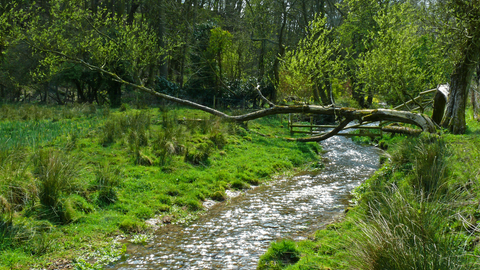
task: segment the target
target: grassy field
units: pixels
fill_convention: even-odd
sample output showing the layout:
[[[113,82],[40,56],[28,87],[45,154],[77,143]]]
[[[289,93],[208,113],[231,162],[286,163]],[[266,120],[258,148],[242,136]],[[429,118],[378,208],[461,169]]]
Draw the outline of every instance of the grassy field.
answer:
[[[401,136],[384,136],[381,144],[389,146],[383,159],[387,161],[376,174],[355,190],[355,204],[349,208],[344,219],[316,232],[308,240],[296,242],[287,239],[272,244],[270,248],[261,258],[258,269],[446,269],[480,269],[480,241],[480,123],[467,116],[468,129],[465,135],[440,134],[436,135],[423,134],[416,138]]]
[[[225,191],[229,189],[242,190],[269,180],[273,175],[292,171],[302,166],[316,166],[320,149],[318,144],[289,142],[271,135],[288,137],[286,119],[271,117],[249,122],[247,127],[223,122],[202,112],[183,108],[154,108],[138,110],[123,106],[118,110],[88,105],[54,107],[2,105],[0,109],[0,202],[0,269],[59,268],[66,264],[71,264],[78,269],[99,269],[104,264],[119,258],[125,250],[116,240],[125,237],[136,243],[146,242],[153,227],[145,222],[155,217],[159,225],[166,223],[189,223],[205,211],[202,203],[207,200],[223,201],[228,199]]]

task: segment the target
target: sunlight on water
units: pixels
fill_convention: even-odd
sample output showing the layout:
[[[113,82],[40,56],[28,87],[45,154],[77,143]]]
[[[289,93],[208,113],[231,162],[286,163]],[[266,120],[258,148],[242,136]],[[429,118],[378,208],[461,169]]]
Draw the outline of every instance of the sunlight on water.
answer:
[[[188,227],[184,228],[173,225],[159,228],[152,245],[146,247],[140,246],[131,248],[132,255],[125,261],[115,265],[112,269],[255,269],[259,258],[266,250],[271,242],[280,238],[302,239],[312,232],[343,212],[348,200],[349,192],[372,174],[378,167],[378,150],[372,147],[360,146],[343,137],[334,137],[322,142],[326,161],[325,168],[320,174],[314,175],[304,174],[276,181],[266,186],[261,186],[234,199],[228,204],[223,203],[213,206],[207,214]]]

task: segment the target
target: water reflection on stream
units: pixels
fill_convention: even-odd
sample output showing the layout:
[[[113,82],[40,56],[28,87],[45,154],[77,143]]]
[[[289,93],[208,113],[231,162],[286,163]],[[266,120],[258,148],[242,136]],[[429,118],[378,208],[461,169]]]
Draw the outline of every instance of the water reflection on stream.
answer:
[[[294,177],[277,180],[266,186],[261,186],[233,199],[228,204],[222,203],[215,206],[204,216],[186,228],[174,225],[163,227],[157,231],[153,244],[146,247],[137,247],[132,255],[125,261],[115,265],[113,269],[255,269],[259,258],[266,250],[271,242],[279,238],[302,239],[317,228],[327,223],[343,212],[349,198],[349,192],[372,174],[378,167],[378,149],[356,145],[349,139],[341,137],[333,137],[321,143],[326,153],[322,156],[326,159],[324,171],[316,175],[301,174]]]

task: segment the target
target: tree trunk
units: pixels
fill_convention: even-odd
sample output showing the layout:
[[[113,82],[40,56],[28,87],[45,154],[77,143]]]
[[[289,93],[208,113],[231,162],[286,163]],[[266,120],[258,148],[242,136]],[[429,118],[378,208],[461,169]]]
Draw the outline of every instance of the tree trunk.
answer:
[[[351,84],[352,98],[356,101],[361,108],[364,108],[365,106],[365,96],[359,88],[360,88],[355,77],[353,76],[350,78]]]
[[[435,124],[440,125],[444,115],[445,111],[445,107],[448,99],[449,91],[448,85],[439,85],[435,94],[434,99],[433,106],[432,119]]]
[[[135,12],[136,12],[140,5],[138,1],[136,0],[134,0],[132,3],[128,12],[127,19],[127,24],[131,25],[133,24]]]
[[[119,82],[111,80],[108,84],[108,88],[107,90],[110,102],[110,106],[113,108],[117,108],[121,106],[121,88],[122,84]]]
[[[442,122],[442,126],[454,134],[464,134],[466,130],[465,113],[469,87],[479,58],[480,50],[478,47],[480,40],[469,38],[466,45],[462,52],[463,57],[461,61],[455,65],[454,71],[451,77],[450,88],[451,89],[446,111],[445,116]]]
[[[473,113],[474,118],[478,121],[480,121],[480,103],[479,105],[480,97],[480,64],[477,65],[475,81],[475,86],[473,89],[472,93],[471,98]]]
[[[274,70],[274,87],[275,85],[273,92],[271,96],[271,101],[275,103],[276,103],[277,95],[277,90],[279,83],[279,75],[280,59],[284,56],[285,52],[285,48],[283,45],[284,32],[285,30],[287,19],[287,8],[285,3],[283,3],[283,7],[284,11],[282,13],[283,18],[282,19],[282,24],[279,33],[278,43],[279,49],[277,57],[275,59],[273,68]]]

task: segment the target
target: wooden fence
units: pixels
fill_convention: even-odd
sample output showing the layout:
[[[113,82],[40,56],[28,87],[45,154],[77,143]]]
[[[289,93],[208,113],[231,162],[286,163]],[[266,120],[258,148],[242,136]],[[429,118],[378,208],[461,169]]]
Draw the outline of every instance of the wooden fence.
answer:
[[[300,133],[308,134],[317,136],[325,133],[325,130],[338,127],[335,125],[315,125],[313,116],[309,116],[309,121],[305,121],[305,116],[302,117],[303,122],[299,120],[299,115],[289,114],[288,125],[291,134]],[[433,96],[439,88],[436,88],[420,92],[418,96],[392,109],[399,110],[416,111],[421,110],[422,112],[429,106],[433,106]],[[339,133],[335,136],[355,137],[353,136],[380,137],[383,135],[382,128],[390,122],[379,122],[378,125],[372,126],[371,123],[354,124],[346,127],[342,130],[355,129],[360,131],[357,133]],[[375,130],[379,130],[379,132],[371,132]]]

